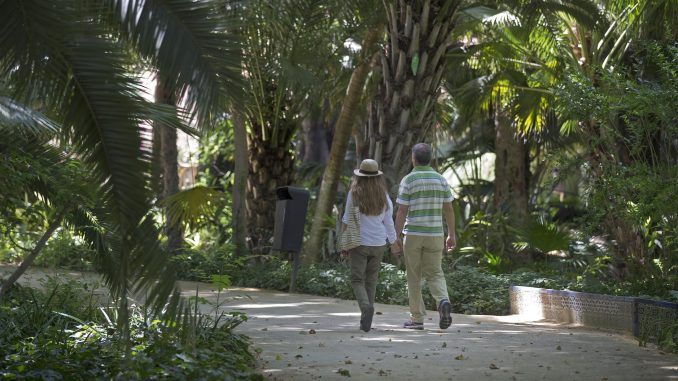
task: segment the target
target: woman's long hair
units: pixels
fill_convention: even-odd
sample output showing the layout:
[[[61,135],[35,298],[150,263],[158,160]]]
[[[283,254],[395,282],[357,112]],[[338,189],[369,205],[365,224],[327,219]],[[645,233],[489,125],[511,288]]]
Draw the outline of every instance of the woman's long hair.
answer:
[[[387,192],[383,176],[353,176],[351,186],[352,198],[354,205],[358,206],[361,213],[367,215],[378,215],[382,213],[387,206],[386,192]]]

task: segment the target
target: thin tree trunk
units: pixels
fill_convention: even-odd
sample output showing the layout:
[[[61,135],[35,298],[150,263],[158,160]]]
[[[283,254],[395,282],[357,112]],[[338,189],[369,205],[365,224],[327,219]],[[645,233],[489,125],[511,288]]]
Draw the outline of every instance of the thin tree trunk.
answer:
[[[234,183],[233,192],[233,206],[232,206],[234,238],[237,256],[244,256],[247,252],[247,225],[246,202],[246,197],[248,170],[248,165],[247,158],[248,152],[246,127],[242,116],[239,110],[232,110],[232,117],[234,133],[235,157]]]
[[[317,261],[326,229],[325,221],[327,216],[331,214],[335,201],[338,183],[346,152],[353,128],[364,86],[369,70],[369,61],[367,54],[353,71],[338,121],[335,126],[335,131],[330,152],[330,156],[322,180],[315,212],[311,227],[310,237],[304,251],[303,261],[307,264]],[[381,32],[381,27],[375,27],[368,30],[363,43],[364,52],[369,52],[371,47],[377,40]]]
[[[170,127],[157,122],[153,127],[159,129],[161,148],[161,157],[163,180],[163,198],[165,199],[179,192],[178,162],[177,137],[176,129]],[[165,209],[165,231],[168,238],[167,243],[168,252],[173,253],[180,249],[183,243],[183,230],[180,224],[170,224],[173,219],[168,208]],[[156,103],[171,105],[176,106],[176,97],[174,91],[166,81],[162,75],[158,75],[155,93]]]
[[[528,214],[528,201],[529,195],[528,180],[528,171],[526,159],[527,152],[526,144],[515,136],[515,129],[511,125],[510,119],[499,106],[495,114],[495,149],[496,157],[495,162],[494,201],[495,210],[508,212],[511,219],[512,225],[519,226],[523,224]]]
[[[13,285],[34,261],[56,229],[60,226],[65,214],[65,210],[61,210],[55,217],[49,225],[48,228],[36,244],[29,255],[25,258],[19,266],[2,285],[0,289],[0,302]]]

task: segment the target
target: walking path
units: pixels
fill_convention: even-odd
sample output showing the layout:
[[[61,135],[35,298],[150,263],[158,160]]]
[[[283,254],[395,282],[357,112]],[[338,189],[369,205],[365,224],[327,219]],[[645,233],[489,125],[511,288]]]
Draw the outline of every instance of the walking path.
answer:
[[[270,380],[448,380],[678,380],[678,356],[664,353],[654,348],[639,347],[635,339],[611,333],[555,324],[527,322],[515,316],[486,316],[454,315],[453,325],[447,330],[437,329],[437,312],[430,312],[423,331],[411,331],[400,328],[407,317],[407,307],[377,304],[372,332],[364,333],[358,329],[359,314],[356,302],[316,296],[240,288],[233,288],[219,294],[223,310],[245,312],[250,318],[237,329],[251,337],[262,373]],[[198,285],[202,297],[216,301],[217,293],[206,284],[180,282],[186,296],[194,296]],[[34,283],[41,273],[32,272],[21,281]],[[70,271],[67,276],[80,278],[79,273]],[[82,279],[94,279],[90,273]],[[0,278],[6,269],[0,268]]]
[[[359,314],[356,302],[315,296],[249,289],[230,289],[227,294],[230,299],[225,308],[247,313],[250,318],[239,330],[252,338],[255,348],[260,348],[259,360],[263,375],[272,380],[345,380],[349,377],[360,380],[448,380],[678,380],[678,356],[664,353],[656,349],[639,347],[635,339],[615,334],[553,324],[524,322],[516,316],[484,316],[454,315],[453,325],[448,330],[439,330],[437,312],[430,312],[423,331],[413,331],[400,328],[407,317],[407,307],[377,304],[373,331],[365,333],[358,329]]]

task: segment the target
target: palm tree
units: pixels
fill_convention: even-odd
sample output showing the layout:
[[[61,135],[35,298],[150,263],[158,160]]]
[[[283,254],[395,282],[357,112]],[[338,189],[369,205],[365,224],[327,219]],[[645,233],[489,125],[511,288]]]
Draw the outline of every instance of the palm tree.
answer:
[[[350,13],[344,4],[327,0],[293,0],[274,2],[257,0],[246,4],[242,12],[244,21],[241,32],[244,39],[244,69],[248,82],[248,103],[243,112],[248,125],[249,172],[247,188],[247,216],[250,233],[250,245],[258,250],[264,250],[273,231],[275,192],[276,187],[293,184],[295,179],[293,142],[302,120],[306,117],[309,101],[327,98],[318,90],[326,89],[326,84],[337,80],[329,73],[341,73],[340,55],[344,52],[345,29],[340,21]]]
[[[557,118],[554,108],[554,88],[566,70],[568,60],[558,42],[563,29],[562,19],[576,20],[583,25],[594,25],[600,18],[593,3],[583,0],[563,5],[560,1],[524,2],[504,3],[498,10],[478,9],[474,16],[483,21],[473,33],[477,42],[458,50],[453,55],[468,70],[462,71],[458,70],[448,76],[448,90],[465,119],[486,118],[492,120],[494,127],[495,176],[493,197],[495,210],[508,213],[516,227],[522,225],[529,211],[530,190],[539,174],[532,176],[530,164],[550,137],[558,137],[562,121]],[[471,77],[463,79],[459,74],[471,71],[475,74]],[[534,167],[537,172],[544,170],[542,165]]]
[[[91,173],[91,182],[99,188],[100,202],[105,208],[108,249],[104,251],[104,279],[110,287],[112,295],[119,303],[122,328],[127,333],[127,297],[133,292],[148,291],[148,302],[160,311],[174,290],[173,273],[168,273],[166,257],[159,249],[155,225],[148,214],[151,204],[149,185],[151,140],[140,125],[160,121],[171,128],[183,127],[174,108],[158,106],[142,100],[139,82],[130,68],[135,61],[130,49],[146,59],[172,80],[174,88],[187,98],[189,114],[202,121],[211,120],[227,102],[229,91],[239,88],[238,49],[232,49],[226,24],[216,2],[160,1],[107,1],[97,4],[82,0],[32,1],[8,0],[0,2],[0,16],[3,28],[0,34],[0,76],[12,100],[28,108],[37,107],[57,121],[60,128],[60,141],[73,146],[74,151]]]
[[[434,114],[442,79],[447,69],[446,56],[454,42],[451,37],[455,28],[456,16],[462,1],[456,0],[419,0],[408,2],[385,2],[385,7],[387,43],[383,46],[379,61],[381,79],[377,96],[370,106],[365,136],[369,141],[357,143],[363,149],[358,156],[373,158],[381,164],[386,175],[392,185],[409,170],[411,164],[406,150],[413,144],[422,141],[432,132],[435,122]]]
[[[330,215],[335,201],[339,180],[343,167],[345,154],[357,116],[357,111],[365,83],[370,70],[369,54],[364,54],[361,61],[356,66],[353,72],[335,129],[335,133],[332,143],[329,160],[324,172],[311,228],[309,241],[304,249],[305,253],[304,260],[308,263],[313,263],[318,259],[322,242],[324,236],[326,216]],[[362,45],[364,51],[371,52],[371,48],[380,34],[380,26],[376,25],[368,30]]]

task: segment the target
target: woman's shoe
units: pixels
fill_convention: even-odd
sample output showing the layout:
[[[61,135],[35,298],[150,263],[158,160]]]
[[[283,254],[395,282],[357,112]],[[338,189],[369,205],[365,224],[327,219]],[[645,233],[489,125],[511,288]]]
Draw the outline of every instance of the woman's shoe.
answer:
[[[360,325],[360,329],[364,331],[364,332],[368,332],[370,331],[374,313],[374,309],[373,305],[371,305],[361,310],[361,316]]]

